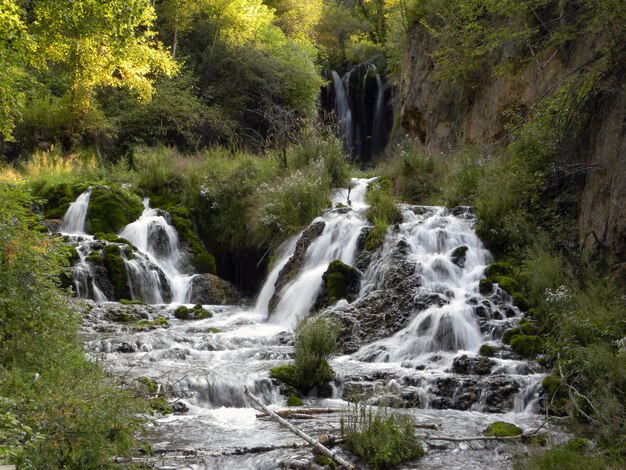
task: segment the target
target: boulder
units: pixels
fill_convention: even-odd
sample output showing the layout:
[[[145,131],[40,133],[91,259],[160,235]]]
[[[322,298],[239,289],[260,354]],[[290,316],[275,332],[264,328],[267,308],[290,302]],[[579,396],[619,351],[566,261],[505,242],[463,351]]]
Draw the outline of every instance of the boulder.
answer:
[[[235,304],[241,301],[241,297],[239,293],[232,284],[212,274],[199,274],[192,277],[191,286],[190,303],[199,303],[205,305],[216,305]]]
[[[342,299],[346,299],[348,302],[352,302],[357,298],[360,288],[361,273],[355,268],[344,263],[339,260],[335,260],[329,264],[328,268],[322,277],[323,281],[322,288],[314,307],[319,308],[333,304]]]
[[[452,263],[461,268],[465,267],[467,252],[469,248],[464,245],[458,247],[452,251],[451,255],[450,255]]]

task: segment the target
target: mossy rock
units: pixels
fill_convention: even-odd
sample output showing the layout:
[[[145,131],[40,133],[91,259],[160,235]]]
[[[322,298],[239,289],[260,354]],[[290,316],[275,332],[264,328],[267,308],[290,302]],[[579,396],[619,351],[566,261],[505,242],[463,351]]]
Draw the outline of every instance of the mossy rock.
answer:
[[[156,397],[149,400],[149,405],[152,410],[164,415],[172,414],[173,410],[171,405],[165,398],[161,397]]]
[[[324,467],[328,467],[332,469],[336,469],[337,468],[337,464],[331,459],[321,454],[316,454],[314,458],[315,463]]]
[[[525,444],[535,446],[545,447],[548,442],[547,436],[544,434],[537,434],[533,435],[526,435],[522,436],[521,441]]]
[[[387,230],[388,226],[384,225],[375,225],[368,233],[366,237],[365,244],[365,248],[369,251],[373,251],[382,246],[386,237]]]
[[[543,350],[541,341],[539,337],[535,335],[518,335],[512,339],[510,344],[512,349],[517,353],[525,358],[529,358],[539,353]]]
[[[546,394],[548,400],[547,402],[547,406],[551,414],[560,415],[565,415],[567,411],[567,407],[569,398],[567,389],[559,378],[555,376],[547,376],[542,380],[541,384]]]
[[[141,376],[136,379],[138,383],[140,383],[142,387],[146,390],[148,395],[153,395],[157,394],[158,390],[158,383],[154,380],[144,376]]]
[[[206,309],[200,304],[196,304],[194,307],[190,308],[183,305],[180,306],[175,309],[173,314],[177,319],[184,320],[198,320],[203,319],[210,318],[214,315],[210,311]]]
[[[270,377],[290,386],[295,386],[295,369],[294,365],[288,364],[290,365],[282,365],[274,367],[270,370]]]
[[[356,299],[360,286],[360,281],[361,275],[357,269],[344,263],[338,259],[329,264],[329,266],[323,277],[324,285],[326,289],[326,304],[329,305],[336,303],[339,299],[346,299],[351,302]]]
[[[86,183],[62,183],[50,184],[45,182],[41,184],[33,183],[33,192],[34,196],[44,199],[43,210],[45,219],[61,219],[73,201],[90,186]]]
[[[519,328],[523,334],[528,335],[533,335],[537,334],[537,328],[535,324],[527,320],[521,320],[518,325]]]
[[[103,185],[96,186],[92,189],[87,214],[87,229],[88,233],[117,233],[125,226],[139,218],[143,210],[143,205],[141,199],[136,195],[123,189],[117,185],[112,184],[107,186]]]
[[[523,430],[517,426],[513,424],[502,421],[498,421],[493,423],[483,430],[483,435],[487,436],[498,437],[508,437],[517,436],[523,434]]]
[[[497,277],[489,278],[498,284],[500,288],[504,290],[513,296],[519,290],[517,282],[512,277],[506,276],[495,276]]]
[[[485,296],[489,295],[494,292],[493,291],[493,283],[490,279],[486,278],[479,280],[479,290],[480,294]]]
[[[557,394],[561,388],[562,384],[561,379],[555,376],[547,376],[542,380],[541,384],[543,388],[549,396],[553,396]]]
[[[530,308],[530,304],[526,297],[522,294],[519,292],[515,292],[512,294],[513,304],[516,306],[521,310],[526,311]]]
[[[94,234],[94,240],[102,240],[110,242],[115,243],[125,244],[131,247],[133,246],[129,241],[125,239],[120,237],[114,233],[108,233],[98,232]]]
[[[480,346],[479,354],[486,357],[492,357],[494,356],[496,351],[495,347],[487,344],[484,344]]]
[[[116,299],[128,299],[132,297],[129,278],[126,269],[124,261],[122,257],[120,247],[117,245],[106,245],[102,251],[103,262],[108,274],[108,276],[113,286]]]
[[[504,276],[511,276],[513,272],[513,268],[509,263],[501,262],[497,262],[489,265],[485,272],[487,277],[491,279],[495,277]]]
[[[521,330],[519,327],[516,327],[505,330],[504,332],[501,339],[504,344],[506,344],[510,345],[511,342],[513,338],[521,334],[522,334]]]
[[[191,262],[196,273],[201,274],[207,273],[214,274],[217,272],[215,258],[212,254],[207,252],[194,228],[189,210],[186,207],[179,206],[167,208],[171,217],[171,221],[179,236],[180,241],[184,243],[189,247],[191,258]]]
[[[214,334],[221,333],[221,330],[218,328],[212,327],[205,329],[205,333]]]
[[[305,403],[304,402],[299,396],[295,395],[292,395],[288,397],[287,401],[287,405],[291,407],[297,407],[301,406]]]

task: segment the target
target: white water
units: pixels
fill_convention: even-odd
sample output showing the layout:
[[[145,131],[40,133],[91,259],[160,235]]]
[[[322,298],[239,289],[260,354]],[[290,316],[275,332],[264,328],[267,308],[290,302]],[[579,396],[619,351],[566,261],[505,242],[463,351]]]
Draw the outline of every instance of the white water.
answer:
[[[163,271],[172,290],[172,301],[176,303],[187,303],[189,299],[189,290],[192,276],[182,273],[180,268],[183,261],[177,232],[166,220],[158,210],[149,207],[149,198],[144,198],[144,211],[138,220],[126,226],[120,233],[120,237],[128,240],[139,250],[147,255],[150,260]],[[160,282],[158,274],[145,269],[139,261],[127,261],[127,265],[132,274],[132,278],[137,280],[137,287],[145,293],[155,290],[154,286],[158,286]]]
[[[352,126],[352,113],[349,105],[348,96],[349,72],[346,74],[347,80],[345,80],[345,89],[344,86],[344,82],[339,76],[337,72],[333,70],[331,73],[332,74],[335,93],[335,107],[337,118],[341,128],[344,144],[344,149],[350,153],[353,145]]]
[[[374,179],[353,180],[352,189],[338,190],[332,195],[333,205],[340,203],[352,207],[330,210],[317,220],[326,224],[321,236],[310,244],[301,271],[283,288],[275,311],[268,316],[268,305],[280,272],[294,252],[300,234],[284,243],[253,309],[210,306],[214,318],[195,321],[180,321],[172,317],[171,307],[155,306],[149,317],[166,316],[171,324],[168,328],[135,332],[105,320],[108,306],[92,313],[84,325],[92,350],[107,356],[115,373],[133,376],[147,376],[159,381],[171,395],[187,404],[189,412],[158,418],[158,425],[149,431],[155,449],[174,452],[164,454],[158,463],[173,468],[200,468],[274,469],[287,458],[308,456],[310,451],[292,449],[245,455],[221,455],[239,448],[294,443],[298,439],[271,421],[257,420],[249,402],[243,396],[244,385],[275,407],[285,405],[285,400],[267,373],[274,366],[287,363],[293,357],[289,331],[310,309],[321,285],[321,277],[331,260],[340,259],[349,264],[354,262],[357,238],[366,225],[366,188]],[[416,294],[436,294],[449,303],[416,312],[405,328],[394,335],[361,348],[357,353],[332,359],[331,364],[337,374],[336,391],[340,397],[344,380],[369,386],[379,394],[399,394],[406,390],[419,393],[421,409],[407,409],[420,421],[443,422],[442,435],[476,435],[491,422],[498,420],[513,422],[528,430],[536,427],[542,418],[533,412],[541,374],[532,374],[526,362],[496,357],[492,377],[513,377],[520,386],[509,412],[505,414],[486,413],[489,398],[480,377],[476,386],[482,395],[469,411],[430,409],[437,380],[455,376],[449,369],[454,357],[466,351],[474,354],[481,343],[498,344],[499,333],[481,332],[468,300],[480,296],[477,285],[490,256],[473,232],[472,218],[452,215],[444,208],[430,207],[414,209],[402,205],[404,223],[390,229],[384,244],[363,274],[360,299],[386,287],[399,243],[406,243],[405,256],[419,267],[421,287]],[[521,450],[503,443],[479,443],[429,449],[419,468],[510,468],[510,455]],[[180,254],[177,239],[171,238],[164,218],[146,203],[143,216],[121,233],[160,265],[176,269]],[[313,435],[339,432],[339,414],[297,422],[301,428]],[[306,405],[335,407],[347,405],[343,400],[305,397]],[[464,268],[454,265],[449,256],[458,246],[468,246]],[[168,233],[167,244],[150,244],[150,233]],[[187,448],[197,449],[196,457],[173,450]],[[456,385],[455,395],[463,393],[463,386]],[[348,302],[342,301],[334,309],[346,308]]]
[[[60,227],[60,232],[68,234],[81,235],[85,235],[85,229],[86,219],[90,196],[91,196],[91,186],[77,198],[76,201],[72,202],[63,217],[61,226]]]
[[[311,243],[307,251],[303,265],[299,273],[281,290],[279,300],[274,311],[270,316],[269,321],[290,330],[310,311],[322,286],[322,276],[331,262],[338,259],[347,264],[353,264],[358,239],[362,228],[368,224],[363,215],[367,207],[365,196],[368,184],[374,179],[353,179],[349,197],[347,190],[337,190],[331,197],[333,204],[351,205],[352,210],[331,210],[313,222],[322,221],[326,224],[321,235]],[[262,290],[263,296],[259,298],[259,302],[263,302],[273,294],[273,286],[280,270],[288,260],[289,256],[285,255],[272,271]],[[258,305],[258,309],[264,308]]]

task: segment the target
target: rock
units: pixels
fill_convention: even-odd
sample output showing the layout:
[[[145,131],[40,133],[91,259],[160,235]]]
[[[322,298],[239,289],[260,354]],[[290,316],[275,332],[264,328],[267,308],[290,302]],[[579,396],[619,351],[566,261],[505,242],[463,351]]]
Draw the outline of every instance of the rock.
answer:
[[[191,286],[190,303],[199,303],[205,305],[218,305],[235,304],[241,301],[241,296],[232,284],[212,274],[199,274],[192,277]]]
[[[467,252],[469,248],[466,246],[460,246],[453,250],[450,256],[452,263],[461,268],[465,267]]]
[[[463,355],[454,358],[452,368],[453,372],[466,375],[470,374],[485,375],[489,374],[495,362],[492,361],[484,356],[480,356],[468,357],[467,355]]]
[[[485,388],[482,393],[484,397],[485,407],[484,411],[492,413],[503,413],[513,409],[514,401],[516,395],[519,389],[519,386],[514,379],[508,376],[498,376],[487,378],[484,384]]]
[[[124,342],[120,344],[114,349],[118,352],[123,353],[133,353],[137,351],[137,345],[125,342]]]
[[[298,240],[293,254],[285,265],[281,270],[276,281],[274,294],[268,303],[269,311],[272,312],[277,303],[280,294],[283,289],[289,282],[300,270],[304,262],[306,253],[311,243],[323,233],[325,226],[325,222],[319,221],[310,225],[302,234]]]
[[[329,264],[328,268],[322,277],[323,281],[322,289],[315,304],[315,308],[319,308],[330,305],[335,304],[338,300],[345,299],[349,302],[353,301],[357,298],[360,288],[361,273],[355,268],[344,263],[339,260],[335,260]]]
[[[493,291],[493,283],[490,279],[484,278],[479,281],[479,293],[485,296],[489,295],[494,292]]]
[[[177,414],[181,414],[185,413],[190,410],[189,409],[187,405],[182,401],[177,401],[171,404],[171,405],[173,413]]]
[[[47,228],[49,233],[58,233],[63,220],[59,219],[44,219],[46,220],[42,220],[42,224]]]
[[[171,256],[172,248],[171,248],[169,236],[164,226],[153,222],[148,229],[148,245],[150,250],[159,258],[168,258]]]

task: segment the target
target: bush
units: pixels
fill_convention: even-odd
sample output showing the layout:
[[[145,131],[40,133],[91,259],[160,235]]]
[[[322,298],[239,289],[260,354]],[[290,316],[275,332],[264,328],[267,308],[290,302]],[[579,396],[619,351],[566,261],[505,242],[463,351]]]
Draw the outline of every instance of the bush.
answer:
[[[371,469],[386,469],[405,461],[418,459],[423,456],[424,452],[415,434],[415,419],[409,415],[389,413],[385,410],[372,411],[372,409],[361,405],[352,413],[341,418],[341,430],[345,440],[344,446],[348,451],[361,458]]]

